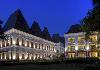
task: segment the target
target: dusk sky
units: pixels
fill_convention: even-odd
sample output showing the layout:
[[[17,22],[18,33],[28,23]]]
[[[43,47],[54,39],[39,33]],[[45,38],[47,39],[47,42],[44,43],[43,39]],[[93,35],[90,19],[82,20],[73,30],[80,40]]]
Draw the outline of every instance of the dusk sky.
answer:
[[[67,33],[67,31],[71,25],[75,24],[80,22],[80,21],[86,14],[88,10],[92,8],[92,0],[0,0],[0,20],[4,21],[4,23],[5,23],[11,13],[12,13],[18,9],[20,9],[25,17],[25,18],[27,21],[30,27],[32,25],[33,21],[35,21],[39,22],[39,24],[43,30],[43,27],[46,27],[44,26],[48,27],[49,31],[51,34],[56,33],[58,33],[63,36],[66,31]]]

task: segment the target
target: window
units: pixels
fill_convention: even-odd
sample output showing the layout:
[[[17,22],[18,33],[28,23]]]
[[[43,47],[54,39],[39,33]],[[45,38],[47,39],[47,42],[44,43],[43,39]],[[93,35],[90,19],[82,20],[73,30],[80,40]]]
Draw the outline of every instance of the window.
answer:
[[[74,43],[75,42],[75,38],[68,38],[68,42],[70,43]]]
[[[35,43],[35,48],[37,48],[37,43]]]
[[[39,45],[39,50],[40,48],[40,43]]]
[[[31,48],[33,48],[33,42],[31,42]]]
[[[17,40],[16,44],[19,45],[19,38],[17,38]]]
[[[42,45],[42,50],[43,48],[43,43]]]
[[[27,41],[27,47],[29,47],[29,41]]]
[[[22,37],[22,46],[24,46],[24,39]]]

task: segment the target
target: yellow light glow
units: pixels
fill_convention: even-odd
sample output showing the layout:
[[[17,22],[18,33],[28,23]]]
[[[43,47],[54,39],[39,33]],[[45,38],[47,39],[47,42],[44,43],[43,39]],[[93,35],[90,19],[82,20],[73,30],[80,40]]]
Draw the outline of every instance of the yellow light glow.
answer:
[[[87,45],[86,50],[89,50],[89,45]]]
[[[31,47],[31,44],[28,46]]]
[[[13,42],[14,46],[16,43],[14,39]]]
[[[21,41],[20,43],[19,41],[19,45],[22,45]]]
[[[2,60],[2,55],[1,58]]]
[[[16,58],[16,56],[14,54],[13,57],[14,61]]]
[[[25,43],[25,46],[27,46],[27,43]]]
[[[20,61],[22,58],[21,54],[19,57]]]
[[[95,54],[96,58],[97,56],[97,51]]]
[[[5,53],[4,59],[6,59],[6,55]]]
[[[31,59],[31,56],[28,58]]]
[[[67,51],[67,47],[66,46],[65,51]]]
[[[27,59],[27,55],[25,55],[25,59]]]
[[[1,47],[2,49],[2,45],[1,43]]]
[[[34,61],[36,57],[34,54]]]
[[[78,46],[76,46],[75,48],[76,52],[78,50]]]

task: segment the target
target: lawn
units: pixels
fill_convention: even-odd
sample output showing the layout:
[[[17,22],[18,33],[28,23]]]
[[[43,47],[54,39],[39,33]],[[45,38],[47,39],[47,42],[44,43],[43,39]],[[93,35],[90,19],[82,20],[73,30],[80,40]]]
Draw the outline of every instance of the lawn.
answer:
[[[88,64],[90,65],[86,64],[74,64],[71,63],[67,64],[55,64],[45,65],[31,64],[15,65],[4,66],[0,66],[0,70],[84,70],[86,66],[91,66],[96,68],[99,66],[92,65]],[[92,69],[90,70],[98,70],[96,69],[90,68]],[[91,69],[87,69],[85,70],[89,70]]]

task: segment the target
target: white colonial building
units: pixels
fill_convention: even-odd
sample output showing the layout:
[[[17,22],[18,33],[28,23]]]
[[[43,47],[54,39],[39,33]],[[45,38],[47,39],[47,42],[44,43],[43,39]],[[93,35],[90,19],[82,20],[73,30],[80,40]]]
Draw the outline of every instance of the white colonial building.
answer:
[[[30,60],[41,59],[39,58],[44,59],[53,59],[53,54],[54,56],[56,52],[55,47],[55,43],[41,38],[39,37],[37,37],[31,34],[29,34],[25,32],[24,32],[13,28],[9,30],[4,33],[9,36],[9,40],[5,41],[7,40],[3,41],[1,39],[0,44],[0,59],[3,60],[17,60],[15,59],[20,60]]]

